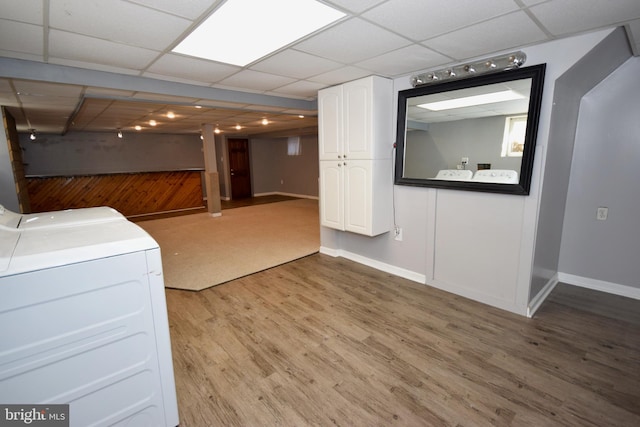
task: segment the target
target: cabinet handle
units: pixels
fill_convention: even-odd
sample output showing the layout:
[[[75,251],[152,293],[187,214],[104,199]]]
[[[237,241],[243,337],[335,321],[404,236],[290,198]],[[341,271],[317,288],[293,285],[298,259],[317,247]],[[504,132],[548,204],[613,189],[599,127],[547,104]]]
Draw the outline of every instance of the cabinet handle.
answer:
[[[347,157],[346,153],[344,156],[343,154],[343,158],[347,158]]]
[[[347,164],[345,161],[344,163],[345,167]]]
[[[338,163],[338,167],[341,167],[343,165],[340,163]]]
[[[341,155],[338,155],[338,159],[341,159],[342,158]]]

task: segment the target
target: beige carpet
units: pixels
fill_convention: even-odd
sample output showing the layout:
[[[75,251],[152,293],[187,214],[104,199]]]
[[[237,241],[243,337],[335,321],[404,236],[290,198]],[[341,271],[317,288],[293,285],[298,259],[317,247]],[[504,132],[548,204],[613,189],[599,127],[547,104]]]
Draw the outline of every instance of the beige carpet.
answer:
[[[318,201],[310,199],[288,201],[224,210],[221,217],[213,217],[206,213],[138,222],[160,245],[166,287],[190,290],[200,290],[291,261],[318,252],[320,244],[319,230]]]

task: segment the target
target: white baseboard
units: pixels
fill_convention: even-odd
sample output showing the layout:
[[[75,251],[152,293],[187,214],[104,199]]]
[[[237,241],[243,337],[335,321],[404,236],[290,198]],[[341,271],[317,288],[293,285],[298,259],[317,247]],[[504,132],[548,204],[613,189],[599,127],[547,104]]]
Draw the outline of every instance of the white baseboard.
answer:
[[[333,249],[320,246],[320,253],[336,257],[342,257],[350,260],[396,276],[400,277],[422,284],[426,284],[426,276],[412,271],[401,268],[356,254],[346,251],[338,249]]]
[[[540,307],[559,282],[558,278],[558,274],[555,274],[546,284],[542,289],[529,303],[527,307],[527,317],[532,318],[536,312]]]
[[[590,289],[609,293],[640,300],[640,288],[633,287],[595,279],[558,272],[558,281],[565,283]]]
[[[256,197],[264,196],[277,195],[293,197],[301,198],[314,199],[318,200],[319,198],[318,196],[314,196],[299,194],[280,192],[266,192],[264,193],[254,193],[253,196]]]

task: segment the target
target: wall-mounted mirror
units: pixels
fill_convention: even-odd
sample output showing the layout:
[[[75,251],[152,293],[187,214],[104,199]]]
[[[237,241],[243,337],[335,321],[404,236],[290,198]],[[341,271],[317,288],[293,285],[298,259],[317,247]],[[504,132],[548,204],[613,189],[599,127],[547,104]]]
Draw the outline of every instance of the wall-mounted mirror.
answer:
[[[527,195],[529,192],[544,79],[545,64],[421,86],[398,92],[398,111],[395,184]]]

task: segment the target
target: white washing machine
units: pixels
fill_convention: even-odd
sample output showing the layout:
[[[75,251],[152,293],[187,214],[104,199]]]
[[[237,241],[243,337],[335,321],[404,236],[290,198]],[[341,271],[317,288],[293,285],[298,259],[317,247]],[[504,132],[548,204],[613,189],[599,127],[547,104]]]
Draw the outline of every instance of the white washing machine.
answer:
[[[125,219],[105,221],[89,220],[98,211],[91,211],[87,217],[75,212],[76,218],[44,226],[24,227],[0,222],[0,401],[4,404],[70,404],[70,426],[175,426],[179,423],[161,259],[159,246],[143,229]]]

